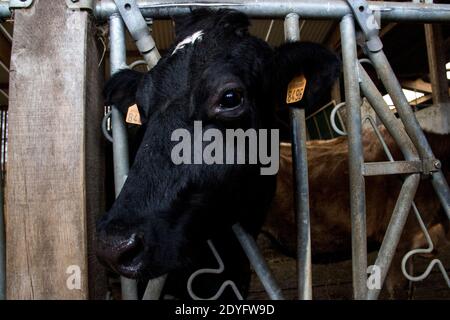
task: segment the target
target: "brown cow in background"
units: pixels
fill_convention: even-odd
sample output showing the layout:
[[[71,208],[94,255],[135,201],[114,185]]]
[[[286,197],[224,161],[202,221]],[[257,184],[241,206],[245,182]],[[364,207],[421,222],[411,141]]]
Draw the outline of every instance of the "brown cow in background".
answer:
[[[348,167],[348,146],[346,136],[330,140],[309,141],[307,145],[310,192],[312,256],[313,263],[327,263],[351,259],[351,230]],[[277,182],[277,191],[264,227],[265,232],[270,234],[289,255],[295,256],[296,248],[296,231],[295,215],[293,211],[292,158],[290,144],[282,144],[280,151],[280,169]],[[402,183],[398,175],[386,176],[366,177],[367,230],[368,250],[373,251],[378,249],[382,241],[399,193]],[[407,222],[385,284],[390,298],[407,298],[407,280],[401,272],[401,261],[405,253],[414,248],[427,248],[427,243],[412,211]],[[420,183],[415,202],[430,233],[436,248],[447,241],[448,219],[440,208],[440,204],[429,181],[425,180]],[[443,171],[448,181],[450,177],[450,135],[442,135],[427,133],[427,137],[437,158],[441,160]],[[364,157],[366,162],[384,161],[388,160],[372,129],[366,130],[363,133]],[[379,128],[395,160],[403,160],[401,153],[391,137],[384,128]]]

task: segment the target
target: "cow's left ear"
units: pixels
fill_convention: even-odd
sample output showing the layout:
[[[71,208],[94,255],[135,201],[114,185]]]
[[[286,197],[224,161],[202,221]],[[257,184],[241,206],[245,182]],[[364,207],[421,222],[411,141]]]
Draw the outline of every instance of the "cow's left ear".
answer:
[[[132,70],[124,69],[114,74],[107,82],[103,92],[106,105],[114,105],[125,115],[126,115],[130,106],[137,104],[140,114],[142,123],[144,123],[148,116],[148,107],[147,102],[141,100],[149,100],[147,99],[143,99],[143,91],[148,91],[148,95],[152,91],[143,89],[147,87],[145,82],[146,74]]]
[[[317,97],[330,88],[340,73],[341,65],[340,59],[333,53],[319,44],[308,42],[292,42],[286,43],[275,49],[273,68],[272,72],[276,74],[271,78],[275,80],[274,86],[276,91],[276,95],[279,102],[285,103],[289,85],[294,78],[303,75],[306,80],[306,85],[302,99],[304,106],[308,107],[313,105],[317,99]]]

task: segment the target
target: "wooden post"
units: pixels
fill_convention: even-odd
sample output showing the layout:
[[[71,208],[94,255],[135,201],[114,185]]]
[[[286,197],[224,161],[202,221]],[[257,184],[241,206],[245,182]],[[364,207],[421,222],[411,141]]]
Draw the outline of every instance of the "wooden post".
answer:
[[[89,233],[96,215],[103,212],[103,165],[100,124],[102,115],[102,103],[100,99],[100,76],[98,68],[98,54],[95,37],[95,25],[87,12],[68,10],[64,1],[36,0],[32,8],[16,12],[11,62],[10,89],[9,137],[6,188],[7,288],[7,299],[86,299],[90,297],[100,297],[100,292],[88,290],[88,270],[98,277],[94,269],[95,259],[88,250],[91,246],[92,237]],[[80,272],[80,289],[76,288],[78,267]]]
[[[446,55],[444,43],[444,39],[442,33],[442,25],[425,24],[425,33],[429,66],[429,71],[432,88],[433,104],[445,105],[442,107],[450,107],[449,104],[450,100],[448,92],[448,82],[446,74]]]

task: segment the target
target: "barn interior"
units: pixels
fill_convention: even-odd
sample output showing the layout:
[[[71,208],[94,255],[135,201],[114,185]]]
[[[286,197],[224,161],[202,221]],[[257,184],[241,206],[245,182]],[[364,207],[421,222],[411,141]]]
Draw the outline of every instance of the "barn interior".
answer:
[[[407,91],[410,104],[418,110],[428,108],[434,104],[431,83],[424,24],[388,22],[382,24],[380,32],[386,54],[403,88]],[[351,261],[313,265],[313,299],[352,299],[352,284]],[[1,122],[1,165],[4,178],[7,158],[7,125],[10,61],[14,24],[13,19],[0,24],[0,100]],[[310,140],[330,139],[340,136],[331,127],[329,119],[332,108],[344,99],[342,76],[340,82],[312,108],[307,110],[307,127]],[[270,239],[262,235],[258,241],[276,277],[279,281],[286,299],[295,299],[297,293],[296,272],[296,260],[281,253],[279,249]],[[301,21],[301,40],[320,43],[338,53],[340,52],[340,37],[338,21],[312,21]],[[415,283],[411,298],[416,299],[450,299],[450,291],[439,270],[435,269],[426,280]],[[283,20],[273,19],[252,19],[250,33],[268,42],[271,46],[276,47],[284,42],[284,31]],[[172,20],[155,20],[148,22],[159,50],[163,55],[171,45],[174,39],[174,24]],[[450,79],[450,24],[442,24],[439,28],[441,34],[436,43],[442,50],[447,67],[447,79]],[[101,56],[103,73],[106,79],[110,73],[109,64],[108,29],[103,26],[98,28],[98,42],[102,52]],[[281,136],[284,141],[290,141],[289,120],[288,110],[280,107],[277,115],[281,131]],[[249,299],[268,299],[267,295],[257,277],[253,273]],[[129,64],[143,59],[132,38],[127,33],[127,55]],[[439,252],[439,256],[446,268],[447,273],[450,273],[450,246]],[[418,270],[424,270],[429,262],[430,257],[422,257],[415,262]],[[370,75],[382,92],[386,92],[373,69]],[[146,66],[138,66],[137,70],[146,71]],[[359,53],[360,58],[365,57],[361,49]],[[375,256],[372,254],[369,259],[374,260]],[[108,170],[113,170],[110,162]],[[113,193],[108,200],[113,201]],[[395,113],[395,105],[391,111]],[[112,157],[110,149],[108,155]]]

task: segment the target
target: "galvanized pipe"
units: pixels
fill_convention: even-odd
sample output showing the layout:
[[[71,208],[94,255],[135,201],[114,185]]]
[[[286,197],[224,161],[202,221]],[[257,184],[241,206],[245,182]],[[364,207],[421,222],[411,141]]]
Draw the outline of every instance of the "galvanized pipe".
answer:
[[[371,52],[367,52],[382,82],[386,88],[392,99],[399,115],[405,126],[406,131],[417,148],[422,159],[430,159],[434,157],[431,149],[424,134],[423,133],[417,120],[403,92],[400,84],[395,76],[393,71],[383,51],[380,51],[375,53]]]
[[[364,172],[364,176],[372,176],[389,175],[402,174],[421,173],[423,169],[422,161],[379,161],[377,162],[369,162],[365,163]]]
[[[292,149],[293,161],[294,183],[294,204],[297,226],[297,260],[298,294],[300,300],[312,300],[312,279],[311,256],[311,242],[309,200],[308,171],[308,167],[306,145],[307,136],[306,131],[306,118],[304,108],[298,108],[294,107],[289,108],[292,134]],[[284,25],[285,35],[286,42],[300,41],[300,27],[298,14],[291,13],[286,16]]]
[[[122,6],[119,11],[122,18],[126,25],[140,52],[149,68],[153,68],[158,62],[161,57],[144,18],[136,5],[135,1],[114,0],[116,4]],[[167,278],[167,274],[157,278],[149,280],[142,300],[158,300],[162,291]],[[132,280],[123,279],[122,284],[126,283],[126,286],[130,287],[130,290],[134,293],[135,282],[131,282]],[[123,125],[123,118],[122,120],[121,119]]]
[[[360,95],[357,54],[355,30],[354,20],[352,15],[346,15],[342,20],[340,24],[344,72],[345,94],[347,109],[347,126],[348,132],[349,154],[350,202],[352,226],[352,262],[354,299],[365,299],[367,290],[366,281],[367,259],[366,218],[365,195],[365,183],[363,173],[363,166],[364,164],[361,131],[362,133],[361,112],[360,108],[362,103]]]
[[[361,64],[359,62],[359,73],[361,80],[360,87],[363,94],[367,99],[381,121],[399,147],[406,160],[418,160],[419,158],[417,151],[403,127],[388,106],[383,97]]]
[[[162,276],[151,280],[147,283],[147,286],[142,298],[142,300],[159,300],[165,284],[167,278],[167,274]]]
[[[239,1],[235,0],[213,1],[204,1],[200,2],[192,1],[182,1],[176,0],[168,2],[157,0],[137,0],[137,3],[145,17],[160,18],[168,18],[190,13],[193,8],[206,7],[215,9],[224,8],[233,8],[243,12],[254,18],[283,18],[290,13],[297,13],[304,19],[341,19],[346,15],[350,14],[351,10],[345,0],[312,1],[310,0],[292,0],[288,1],[278,0],[259,0]],[[427,4],[396,2],[386,2],[368,1],[370,8],[381,13],[381,20],[392,21],[439,22],[450,21],[450,5],[446,4]],[[113,0],[103,0],[97,2],[95,13],[98,19],[106,19],[112,14],[118,12]]]
[[[125,125],[123,116],[119,110],[113,105],[112,110],[111,119],[112,123],[113,145],[114,177],[116,198],[119,195],[128,175],[129,167],[127,132]],[[119,14],[114,14],[109,18],[110,40],[110,56],[111,74],[127,67],[126,62],[126,54],[125,31],[122,19]],[[125,278],[121,276],[121,281],[122,299],[127,300],[138,300],[137,285],[135,280]]]
[[[235,235],[242,247],[250,262],[262,283],[265,289],[269,296],[273,300],[282,300],[284,299],[281,288],[278,285],[272,273],[252,236],[251,236],[244,230],[240,224],[235,224],[232,228]]]
[[[390,95],[396,107],[398,113],[403,122],[405,129],[418,151],[422,160],[428,160],[435,159],[433,152],[404,94],[401,86],[394,74],[392,69],[383,51],[377,52],[367,52],[380,78]],[[450,220],[450,190],[447,182],[441,170],[440,170],[432,174],[432,184],[445,212]]]
[[[11,17],[11,12],[9,8],[9,1],[0,1],[0,19],[5,19]]]
[[[407,177],[404,182],[390,221],[375,263],[374,265],[380,268],[381,284],[380,289],[369,289],[367,296],[368,300],[374,300],[378,298],[382,285],[384,282],[388,271],[396,251],[405,224],[420,181],[420,174],[414,174]]]
[[[113,135],[114,171],[115,190],[116,196],[118,196],[126,180],[128,174],[129,168],[127,132],[123,116],[117,108],[113,106],[112,111],[112,131]],[[109,18],[110,38],[110,53],[111,75],[123,69],[127,68],[126,57],[125,31],[123,22],[120,16],[115,14]]]
[[[135,0],[114,0],[117,6],[121,16],[125,23],[131,35],[134,40],[139,51],[146,61],[149,66],[152,67],[156,65],[161,56],[160,56],[154,40],[150,32],[146,22],[137,5]]]

